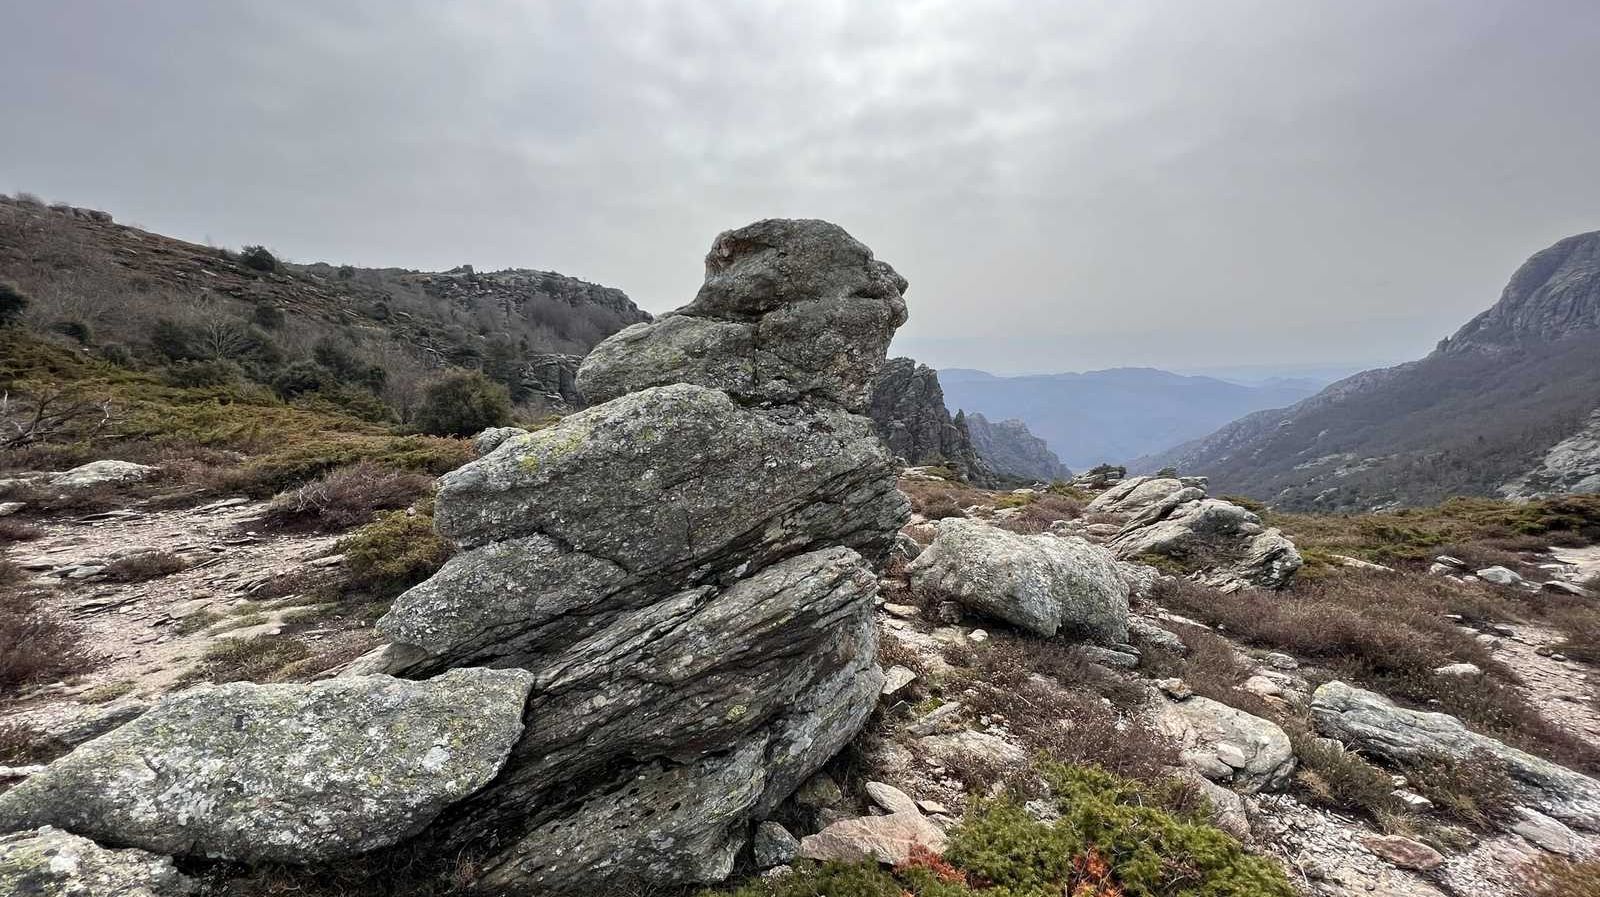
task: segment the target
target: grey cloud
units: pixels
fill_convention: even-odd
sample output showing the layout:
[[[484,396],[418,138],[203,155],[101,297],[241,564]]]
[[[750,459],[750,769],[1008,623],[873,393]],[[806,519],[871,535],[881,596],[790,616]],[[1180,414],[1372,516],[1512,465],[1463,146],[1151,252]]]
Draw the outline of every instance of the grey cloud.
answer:
[[[621,287],[654,311],[680,305],[699,283],[699,258],[715,231],[768,215],[810,215],[839,220],[909,277],[912,318],[899,345],[935,364],[1016,370],[1338,361],[1374,363],[1415,356],[1492,299],[1518,261],[1560,236],[1598,226],[1600,125],[1592,113],[1600,9],[1589,3],[1216,0],[1208,3],[796,2],[251,2],[56,0],[0,10],[15,79],[0,101],[9,129],[0,186],[98,206],[163,232],[228,244],[264,241],[293,258],[418,267],[541,266]]]

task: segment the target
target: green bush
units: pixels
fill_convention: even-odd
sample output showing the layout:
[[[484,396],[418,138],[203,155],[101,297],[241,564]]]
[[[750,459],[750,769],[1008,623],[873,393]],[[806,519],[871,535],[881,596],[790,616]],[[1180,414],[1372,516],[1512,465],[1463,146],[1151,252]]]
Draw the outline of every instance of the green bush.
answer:
[[[0,326],[8,326],[19,320],[29,304],[30,300],[15,284],[8,281],[0,280]]]
[[[412,515],[401,510],[381,515],[338,543],[338,549],[345,554],[353,585],[381,592],[395,592],[421,581],[436,572],[449,557],[452,547],[434,532],[432,516],[420,513]]]
[[[92,331],[88,324],[79,320],[60,320],[51,325],[51,330],[66,336],[81,344],[88,345],[92,340]]]
[[[221,360],[199,360],[174,363],[162,373],[167,383],[176,387],[208,387],[225,385],[240,380],[242,373],[241,369],[231,361]]]
[[[307,393],[319,391],[331,384],[328,372],[320,365],[311,361],[297,361],[285,367],[274,375],[270,385],[279,396],[285,399],[290,399]]]
[[[427,387],[421,404],[416,413],[415,424],[423,432],[431,435],[467,437],[487,428],[507,425],[511,419],[511,406],[509,396],[504,386],[490,380],[479,371],[451,374]]]
[[[240,262],[250,269],[268,273],[275,272],[279,269],[279,261],[266,247],[259,245],[249,245],[242,247],[239,258]]]
[[[1038,821],[1012,795],[977,804],[953,831],[943,857],[924,852],[890,872],[871,864],[799,864],[794,874],[770,883],[753,883],[733,892],[733,897],[972,897],[1079,897],[1177,897],[1292,897],[1295,893],[1280,867],[1272,860],[1247,853],[1237,840],[1200,820],[1204,807],[1187,812],[1169,810],[1162,790],[1123,779],[1094,767],[1045,762],[1039,771],[1051,786],[1060,817],[1054,824]]]

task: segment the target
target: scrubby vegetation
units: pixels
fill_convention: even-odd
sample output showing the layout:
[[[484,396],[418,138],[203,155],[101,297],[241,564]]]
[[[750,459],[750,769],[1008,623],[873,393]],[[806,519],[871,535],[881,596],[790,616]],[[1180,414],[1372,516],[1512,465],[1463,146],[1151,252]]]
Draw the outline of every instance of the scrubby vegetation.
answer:
[[[452,547],[434,532],[432,518],[428,513],[388,512],[339,542],[339,550],[344,552],[354,586],[392,595],[430,576],[449,558]]]
[[[490,380],[481,372],[464,372],[449,375],[429,385],[416,415],[416,425],[423,432],[436,436],[468,437],[486,428],[506,425],[511,420],[511,405],[509,395],[505,387]]]
[[[965,897],[988,894],[997,897],[1156,897],[1160,895],[1203,894],[1218,897],[1289,897],[1295,893],[1277,865],[1265,858],[1249,855],[1237,841],[1203,821],[1204,807],[1172,806],[1170,790],[1124,779],[1096,767],[1047,761],[1038,767],[1060,818],[1047,824],[1033,817],[1014,794],[979,802],[950,834],[950,844],[942,857],[922,850],[907,863],[887,872],[872,864],[802,864],[793,874],[768,882],[755,882],[731,893],[736,897]]]
[[[369,522],[378,511],[404,508],[429,492],[434,479],[421,473],[394,469],[364,460],[334,470],[309,483],[275,497],[267,510],[267,523],[274,526],[302,526],[333,531],[343,530]]]
[[[1574,861],[1556,857],[1545,857],[1538,861],[1534,868],[1528,897],[1600,897],[1600,859]]]
[[[0,588],[0,692],[83,672],[93,665],[93,656],[83,644],[79,630],[44,610],[35,596],[19,588]]]
[[[185,569],[188,565],[183,559],[169,552],[155,551],[133,554],[120,558],[107,565],[102,574],[108,581],[130,583],[141,582],[167,576]]]

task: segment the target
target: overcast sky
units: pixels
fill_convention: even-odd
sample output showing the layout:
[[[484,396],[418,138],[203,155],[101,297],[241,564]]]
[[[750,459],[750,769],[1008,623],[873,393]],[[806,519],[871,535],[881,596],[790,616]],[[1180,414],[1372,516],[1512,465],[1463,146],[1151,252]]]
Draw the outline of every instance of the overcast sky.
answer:
[[[290,259],[440,269],[460,264],[546,268],[621,288],[652,312],[692,299],[714,233],[765,216],[825,217],[843,225],[909,278],[911,319],[894,348],[934,364],[1016,372],[1142,365],[1169,367],[1390,363],[1419,355],[1493,300],[1519,261],[1560,237],[1600,226],[1600,3],[1385,0],[1048,3],[1041,0],[921,0],[917,2],[533,2],[0,0],[8,82],[0,97],[0,187],[96,207],[158,232],[231,246],[262,241]]]

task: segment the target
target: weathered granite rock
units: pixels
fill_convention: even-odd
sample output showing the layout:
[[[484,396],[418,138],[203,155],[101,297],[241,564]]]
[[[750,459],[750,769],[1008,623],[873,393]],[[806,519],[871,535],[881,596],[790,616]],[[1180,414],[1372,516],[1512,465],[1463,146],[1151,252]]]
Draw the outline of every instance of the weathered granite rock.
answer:
[[[876,431],[891,453],[911,465],[941,465],[955,471],[962,478],[977,485],[988,485],[994,483],[994,474],[975,452],[963,415],[953,420],[946,406],[936,371],[909,358],[890,358],[881,369],[872,391],[870,414]]]
[[[114,850],[105,848],[88,839],[48,826],[39,829],[0,836],[0,893],[17,897],[176,897],[194,892],[195,884],[175,870],[170,859],[135,849]]]
[[[863,412],[892,331],[904,320],[903,280],[840,229],[824,222],[767,221],[720,236],[707,263],[707,282],[694,303],[651,324],[626,329],[596,349],[579,370],[577,385],[593,406],[541,431],[516,437],[443,479],[434,514],[439,531],[465,548],[434,577],[399,598],[377,628],[394,641],[362,664],[416,677],[464,664],[523,668],[535,676],[525,733],[496,780],[434,824],[442,843],[483,853],[477,885],[492,892],[590,893],[623,887],[672,887],[723,880],[759,823],[858,732],[882,691],[873,608],[878,580],[862,556],[884,557],[910,513],[887,454]]]
[[[706,280],[694,302],[651,323],[631,326],[601,343],[586,358],[576,377],[580,393],[593,404],[653,386],[687,382],[720,389],[744,401],[791,402],[809,398],[863,414],[893,333],[905,320],[904,279],[838,226],[824,221],[768,219],[719,235],[706,259]]]
[[[1312,696],[1311,713],[1319,731],[1393,762],[1412,760],[1425,753],[1438,752],[1463,760],[1481,751],[1503,762],[1533,808],[1578,829],[1600,832],[1600,781],[1503,744],[1497,740],[1468,730],[1459,720],[1446,714],[1402,709],[1383,696],[1336,681],[1321,685]]]
[[[1434,848],[1412,839],[1396,835],[1370,834],[1360,838],[1361,844],[1371,851],[1399,868],[1425,872],[1435,869],[1444,864],[1444,857]]]
[[[507,426],[508,427],[494,427],[483,430],[474,437],[473,443],[474,455],[481,457],[489,454],[513,437],[527,435],[530,431],[523,428]]]
[[[1126,643],[1128,631],[1128,587],[1112,554],[1079,538],[1048,535],[1018,535],[978,521],[954,518],[941,522],[935,541],[907,568],[913,586],[938,590],[976,612],[988,615],[1050,637],[1062,630],[1107,643]]]
[[[98,486],[142,481],[150,478],[161,471],[158,467],[117,460],[101,460],[84,464],[53,476],[47,481],[49,486],[57,488],[80,489]]]
[[[1187,488],[1179,478],[1140,476],[1124,480],[1097,496],[1085,509],[1090,512],[1108,512],[1136,514]]]
[[[1292,542],[1275,528],[1264,528],[1257,514],[1228,501],[1198,497],[1199,489],[1181,486],[1154,500],[1137,513],[1109,544],[1123,559],[1153,554],[1182,559],[1198,559],[1210,562],[1212,574],[1207,581],[1227,591],[1247,586],[1274,589],[1285,587],[1304,562]],[[1165,483],[1178,484],[1176,479]]]
[[[1185,761],[1208,779],[1229,782],[1247,794],[1277,788],[1286,783],[1295,766],[1295,756],[1288,736],[1277,724],[1209,699],[1196,696],[1180,702],[1165,702],[1159,710],[1156,719],[1158,729],[1178,743]]]
[[[485,785],[500,769],[522,729],[522,709],[534,677],[526,672],[462,669],[420,683],[382,677],[339,679],[305,685],[236,683],[192,689],[167,698],[139,718],[79,748],[0,796],[0,831],[51,825],[102,840],[163,853],[241,860],[315,861],[353,855],[398,842],[419,832],[445,808]]]

